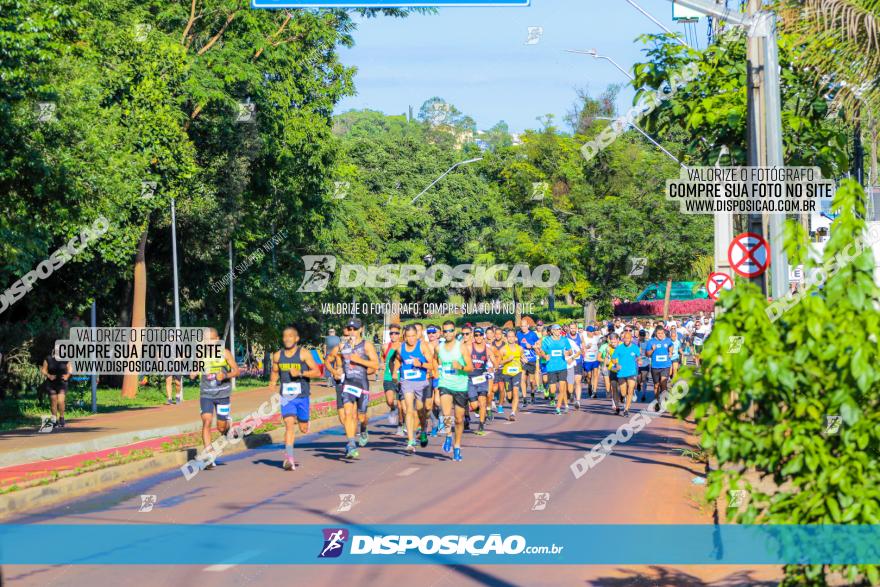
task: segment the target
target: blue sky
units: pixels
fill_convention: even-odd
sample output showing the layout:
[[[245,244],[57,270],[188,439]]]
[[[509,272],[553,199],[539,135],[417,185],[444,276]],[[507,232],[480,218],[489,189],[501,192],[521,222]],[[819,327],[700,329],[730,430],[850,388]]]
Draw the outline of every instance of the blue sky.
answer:
[[[400,115],[411,105],[416,113],[424,100],[436,95],[444,98],[475,119],[482,130],[504,119],[514,132],[539,126],[536,117],[552,112],[559,120],[575,101],[575,88],[587,85],[594,97],[609,84],[628,81],[611,63],[587,56],[564,53],[563,49],[597,49],[629,70],[632,64],[643,59],[642,44],[635,40],[639,34],[663,31],[624,0],[533,0],[529,8],[440,8],[438,15],[417,15],[402,19],[381,18],[359,19],[354,48],[342,51],[342,62],[358,67],[355,83],[358,94],[343,101],[336,111],[367,108]],[[671,21],[671,3],[665,0],[637,0],[640,5],[674,31],[683,31],[685,26]],[[529,26],[543,26],[544,34],[538,45],[525,45]],[[632,103],[632,89],[623,91],[617,106],[625,111]],[[705,47],[707,26],[705,18],[696,27],[700,45]]]

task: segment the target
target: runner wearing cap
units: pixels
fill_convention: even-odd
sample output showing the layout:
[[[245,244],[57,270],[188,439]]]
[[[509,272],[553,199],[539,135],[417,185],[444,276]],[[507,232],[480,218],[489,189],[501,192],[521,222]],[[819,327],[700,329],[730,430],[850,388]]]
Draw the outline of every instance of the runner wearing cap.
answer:
[[[317,378],[321,376],[320,370],[315,363],[311,353],[302,349],[299,345],[299,334],[296,326],[288,325],[282,332],[283,348],[273,353],[269,387],[273,388],[277,383],[281,401],[281,414],[285,427],[285,455],[281,466],[286,470],[295,470],[294,445],[297,423],[301,433],[306,434],[309,428],[310,412],[310,378]]]
[[[469,344],[456,340],[454,321],[445,321],[442,330],[444,341],[439,344],[437,356],[438,360],[440,379],[439,385],[441,405],[443,417],[446,422],[447,435],[443,445],[444,452],[449,452],[452,448],[454,461],[461,461],[461,438],[463,433],[464,415],[468,407],[468,390],[469,374],[472,370],[471,355],[471,349]],[[454,430],[452,430],[454,411]],[[454,443],[452,436],[454,432]]]
[[[368,443],[369,435],[367,429],[367,410],[369,402],[369,387],[368,374],[378,369],[379,359],[374,344],[363,338],[363,322],[357,318],[352,318],[346,325],[344,330],[345,340],[337,348],[332,351],[331,356],[342,358],[341,367],[333,375],[342,382],[337,386],[337,404],[344,412],[343,421],[347,440],[345,458],[359,458],[358,444],[362,447]],[[355,441],[360,419],[360,434]]]
[[[401,328],[399,324],[390,324],[389,333],[390,340],[383,350],[383,360],[384,364],[383,385],[386,402],[389,408],[388,421],[392,426],[397,426],[397,434],[402,435],[402,428],[405,418],[402,413],[403,405],[397,373],[393,368],[393,361],[395,353],[399,352]]]
[[[504,413],[503,404],[506,393],[504,380],[502,371],[503,363],[503,350],[506,345],[506,331],[499,328],[495,328],[495,339],[492,343],[491,347],[492,353],[492,361],[495,369],[493,374],[494,388],[494,392],[497,393],[498,400],[497,405],[492,401],[492,410],[497,412],[500,416]]]
[[[489,363],[489,349],[485,339],[485,331],[478,327],[473,329],[473,342],[471,346],[471,360],[473,368],[469,374],[468,395],[471,410],[478,411],[479,417],[479,428],[476,432],[477,435],[484,435],[487,410],[487,398],[489,391],[489,381],[487,374]]]
[[[557,392],[556,415],[561,414],[561,409],[564,403],[566,412],[568,411],[567,383],[567,366],[568,358],[573,354],[568,339],[563,336],[561,325],[553,324],[550,329],[550,335],[542,340],[540,353],[547,361],[547,378],[548,386],[551,395]]]
[[[394,369],[397,374],[404,400],[404,412],[406,420],[407,450],[409,454],[415,453],[415,434],[417,422],[420,426],[418,430],[420,446],[425,447],[428,443],[427,429],[428,421],[427,402],[432,392],[428,376],[434,365],[434,355],[429,344],[419,339],[417,327],[410,325],[404,329],[404,339],[400,345],[394,359]]]
[[[430,397],[426,399],[426,408],[430,417],[434,423],[432,427],[431,436],[435,437],[439,434],[443,434],[443,420],[439,417],[440,409],[440,402],[438,386],[439,382],[439,377],[436,362],[429,372],[431,384],[431,392]],[[429,347],[432,353],[435,357],[439,346],[440,336],[439,329],[434,325],[427,325],[425,331]]]
[[[615,350],[620,345],[620,338],[613,330],[609,335],[605,350],[604,360],[606,376],[606,394],[611,400],[612,409],[619,415],[622,403],[618,375],[618,368],[616,363],[612,357]]]
[[[582,340],[576,322],[571,322],[568,326],[567,337],[570,343],[571,348],[575,354],[568,360],[568,368],[567,381],[569,392],[574,400],[575,405],[575,409],[580,410],[581,383],[583,372],[583,361]]]
[[[694,357],[696,368],[699,369],[701,364],[701,358],[703,347],[705,341],[711,333],[711,328],[708,318],[703,318],[695,324],[695,329],[693,337],[693,341]]]
[[[538,357],[535,348],[539,340],[538,334],[530,329],[528,324],[524,318],[520,323],[520,328],[516,333],[516,338],[520,346],[523,350],[523,369],[525,374],[523,380],[522,390],[523,394],[523,404],[528,405],[530,396],[532,405],[535,400],[535,390],[540,387],[540,374],[537,365]]]

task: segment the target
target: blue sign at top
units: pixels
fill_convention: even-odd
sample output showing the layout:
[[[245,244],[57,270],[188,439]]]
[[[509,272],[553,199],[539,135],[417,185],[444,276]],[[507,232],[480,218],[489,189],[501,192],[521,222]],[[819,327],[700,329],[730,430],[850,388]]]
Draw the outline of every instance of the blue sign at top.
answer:
[[[402,8],[417,7],[421,8],[428,7],[522,7],[529,6],[531,0],[409,0],[397,2],[385,0],[357,0],[337,1],[315,0],[252,0],[251,6],[255,9],[311,8]]]

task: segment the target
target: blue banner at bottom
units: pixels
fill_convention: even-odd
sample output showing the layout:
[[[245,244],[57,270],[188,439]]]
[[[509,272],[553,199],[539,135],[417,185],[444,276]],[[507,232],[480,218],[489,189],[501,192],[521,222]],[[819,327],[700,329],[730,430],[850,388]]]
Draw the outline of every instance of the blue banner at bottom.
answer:
[[[0,525],[0,564],[67,565],[290,564],[409,564],[484,565],[513,564],[538,565],[629,564],[737,564],[760,565],[801,564],[880,564],[880,525],[777,525],[757,526],[723,525],[364,525],[335,526],[311,525],[134,525],[130,524],[80,525],[33,524],[29,525]]]

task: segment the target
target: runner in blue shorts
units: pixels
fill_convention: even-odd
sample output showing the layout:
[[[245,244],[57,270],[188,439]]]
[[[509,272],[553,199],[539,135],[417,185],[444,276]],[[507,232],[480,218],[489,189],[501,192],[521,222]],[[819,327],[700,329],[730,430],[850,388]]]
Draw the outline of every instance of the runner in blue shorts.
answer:
[[[480,436],[485,435],[485,424],[487,413],[487,398],[489,390],[489,380],[487,376],[487,370],[489,363],[489,351],[485,339],[484,330],[480,328],[473,328],[473,342],[471,348],[471,361],[474,369],[469,373],[468,397],[471,410],[478,410],[479,416],[479,428],[475,433]]]
[[[320,370],[315,363],[310,352],[302,349],[299,345],[299,333],[295,326],[289,325],[283,329],[282,338],[284,347],[272,354],[272,367],[269,386],[273,387],[278,383],[281,397],[281,413],[285,426],[285,455],[282,466],[286,470],[295,470],[294,449],[295,432],[297,423],[302,434],[308,433],[310,414],[310,379],[322,376]]]

